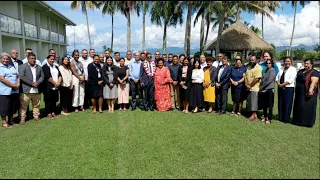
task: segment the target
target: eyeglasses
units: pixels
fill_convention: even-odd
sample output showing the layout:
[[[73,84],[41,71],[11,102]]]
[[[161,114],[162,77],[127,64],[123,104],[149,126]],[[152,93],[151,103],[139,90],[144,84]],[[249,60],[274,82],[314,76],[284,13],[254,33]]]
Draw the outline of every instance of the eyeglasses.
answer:
[[[151,58],[153,57],[146,57],[150,59]]]
[[[237,61],[238,60],[242,60],[240,59],[234,59]]]
[[[159,54],[154,54],[157,55],[161,55]]]
[[[268,64],[273,64],[271,63],[265,63]]]
[[[216,56],[219,57],[223,57],[221,56]]]

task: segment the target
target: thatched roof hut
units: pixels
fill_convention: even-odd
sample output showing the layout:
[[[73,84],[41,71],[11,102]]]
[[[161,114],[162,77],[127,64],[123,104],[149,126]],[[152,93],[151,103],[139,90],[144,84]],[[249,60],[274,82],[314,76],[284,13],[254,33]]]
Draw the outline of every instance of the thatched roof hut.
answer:
[[[269,50],[273,48],[271,45],[266,42],[261,38],[254,32],[249,28],[242,23],[240,22],[236,22],[222,32],[222,34],[220,48],[221,51],[235,51],[256,50]],[[204,48],[205,52],[207,50],[215,50],[217,39],[216,37],[212,42],[211,42],[205,47]]]

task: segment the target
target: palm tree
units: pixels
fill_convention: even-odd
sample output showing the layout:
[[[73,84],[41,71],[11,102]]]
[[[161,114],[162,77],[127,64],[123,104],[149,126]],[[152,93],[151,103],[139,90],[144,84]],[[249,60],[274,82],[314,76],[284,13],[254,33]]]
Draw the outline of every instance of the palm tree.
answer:
[[[258,35],[261,35],[261,30],[259,28],[252,25],[246,21],[244,21],[244,25],[245,25]]]
[[[305,5],[305,4],[310,2],[311,1],[287,1],[287,3],[290,3],[291,2],[292,7],[294,8],[294,14],[293,25],[292,34],[291,36],[289,49],[288,53],[289,57],[291,55],[292,43],[294,35],[295,25],[296,14],[298,2],[303,8]]]
[[[102,1],[98,2],[98,7],[99,9],[102,5],[103,6],[102,10],[102,14],[109,14],[111,17],[112,30],[111,37],[111,49],[113,49],[113,45],[114,31],[114,17],[115,13],[119,10],[117,9],[118,7],[118,1]]]
[[[71,9],[73,10],[78,9],[81,5],[82,12],[85,14],[86,18],[87,27],[89,43],[90,48],[92,48],[91,37],[90,38],[89,24],[88,19],[87,8],[92,9],[93,9],[98,6],[97,2],[95,1],[72,1],[71,5]]]
[[[197,1],[180,1],[178,5],[176,7],[175,11],[179,11],[183,9],[187,9],[186,25],[184,47],[184,54],[189,57],[190,55],[190,47],[191,27],[191,18],[193,11],[196,5],[200,3]],[[183,11],[182,12],[183,14]]]
[[[197,12],[194,22],[194,26],[195,26],[201,16],[200,31],[200,53],[203,54],[204,52],[203,50],[205,45],[206,45],[207,40],[210,26],[211,22],[211,18],[216,10],[216,6],[215,8],[216,2],[212,1],[211,2],[207,1],[201,1],[196,4],[194,4],[196,9],[198,9]],[[204,25],[206,25],[206,35],[204,35]]]
[[[260,6],[264,8],[265,11],[271,12],[275,12],[277,6],[278,7],[282,9],[282,6],[280,2],[281,1],[260,1]],[[267,15],[267,14],[262,11],[258,10],[260,11],[256,11],[255,13],[263,15],[262,16],[262,39],[264,39],[264,16]],[[274,19],[270,16],[268,16],[269,18],[273,20]]]
[[[149,8],[151,4],[151,2],[149,1],[139,1],[137,5],[139,8],[137,9],[142,9],[143,19],[142,17],[143,21],[143,23],[142,27],[143,25],[142,44],[142,50],[146,49],[145,48],[145,20],[146,14],[149,10]]]
[[[132,14],[134,10],[136,10],[138,17],[139,15],[140,10],[136,8],[139,8],[139,6],[137,6],[137,1],[117,1],[120,2],[116,4],[118,4],[118,8],[123,15],[127,18],[127,49],[128,51],[131,50],[131,12]]]
[[[182,14],[182,10],[175,10],[176,7],[179,2],[175,1],[154,1],[151,10],[151,22],[154,23],[159,26],[163,26],[164,33],[163,34],[163,52],[161,53],[166,53],[167,30],[168,26],[174,26],[175,28],[178,23],[181,25],[183,23]]]

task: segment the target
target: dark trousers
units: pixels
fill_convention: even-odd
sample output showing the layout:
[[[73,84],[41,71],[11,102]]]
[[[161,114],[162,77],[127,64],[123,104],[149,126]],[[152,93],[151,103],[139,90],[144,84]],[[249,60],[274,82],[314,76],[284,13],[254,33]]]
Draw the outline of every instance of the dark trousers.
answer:
[[[283,88],[278,88],[278,109],[279,121],[281,121],[287,123],[289,122],[292,109],[294,93],[294,87],[287,87]]]
[[[57,106],[55,101],[50,101],[50,100],[46,102],[45,103],[46,114],[48,114],[55,113],[56,109]]]
[[[215,90],[216,94],[216,101],[215,105],[216,107],[216,111],[226,112],[227,110],[228,94],[228,89],[224,89],[218,88]]]
[[[87,109],[92,105],[90,95],[89,86],[87,81],[85,81],[85,89],[84,104],[84,109]]]
[[[154,79],[148,79],[148,83],[143,88],[144,93],[143,102],[143,106],[141,106],[145,109],[154,109]]]
[[[263,103],[261,103],[262,109],[263,109],[263,113],[265,118],[268,118],[269,121],[272,120],[273,114],[274,97],[274,94],[273,89],[270,89],[265,92],[261,93],[261,96],[260,96]]]
[[[135,84],[133,80],[131,80],[129,81],[130,85],[130,88],[131,92],[132,100],[131,104],[132,108],[136,108],[137,104],[136,95],[139,95],[139,99],[141,102],[142,98],[140,85],[140,82],[139,82]],[[139,103],[140,107],[142,103]]]

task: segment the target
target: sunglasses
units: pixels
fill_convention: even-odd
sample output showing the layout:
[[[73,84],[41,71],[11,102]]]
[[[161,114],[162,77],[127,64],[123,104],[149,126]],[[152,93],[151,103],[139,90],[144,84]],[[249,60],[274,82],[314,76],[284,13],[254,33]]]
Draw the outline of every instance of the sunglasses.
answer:
[[[221,56],[216,56],[219,57],[223,57]]]
[[[151,57],[146,57],[149,58],[153,58]]]
[[[154,54],[157,55],[161,55],[159,54]]]
[[[238,60],[242,60],[240,59],[234,59],[237,61]]]
[[[268,64],[273,64],[271,63],[265,63]]]

